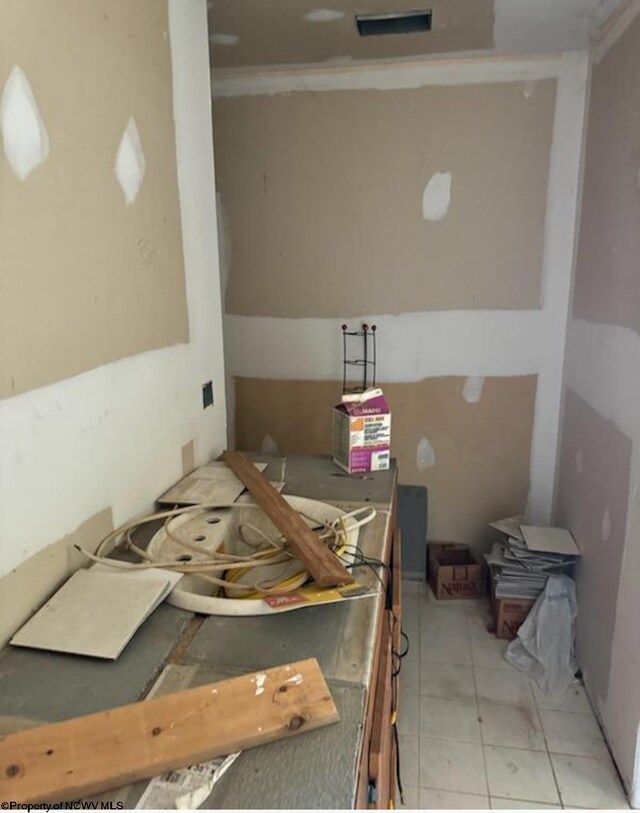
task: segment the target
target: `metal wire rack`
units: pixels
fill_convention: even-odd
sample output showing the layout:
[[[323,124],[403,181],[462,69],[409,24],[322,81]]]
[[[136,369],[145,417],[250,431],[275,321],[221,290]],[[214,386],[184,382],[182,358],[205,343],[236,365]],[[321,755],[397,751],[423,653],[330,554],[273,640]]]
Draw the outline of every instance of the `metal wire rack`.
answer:
[[[343,350],[343,394],[363,392],[370,387],[376,387],[376,337],[377,329],[376,325],[370,325],[363,323],[360,327],[351,331],[346,323],[342,325]],[[361,358],[349,357],[349,353],[359,351],[353,347],[358,345],[360,339],[360,348]],[[358,367],[361,371],[361,383],[356,384],[354,380],[358,378]],[[350,368],[355,368],[353,376],[349,374]]]

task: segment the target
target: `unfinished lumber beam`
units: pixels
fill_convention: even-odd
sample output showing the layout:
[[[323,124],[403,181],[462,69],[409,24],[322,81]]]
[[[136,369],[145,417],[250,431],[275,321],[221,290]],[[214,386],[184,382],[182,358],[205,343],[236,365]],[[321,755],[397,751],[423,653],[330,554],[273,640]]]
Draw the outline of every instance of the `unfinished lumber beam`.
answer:
[[[330,587],[354,582],[353,577],[338,558],[309,528],[302,518],[284,499],[241,452],[227,451],[223,455],[224,460],[246,487],[257,503],[265,512],[279,531],[283,534],[316,583],[322,587]]]
[[[0,737],[0,801],[21,803],[72,800],[99,793],[166,772],[318,728],[339,721],[339,716],[317,661],[309,659],[98,713]]]

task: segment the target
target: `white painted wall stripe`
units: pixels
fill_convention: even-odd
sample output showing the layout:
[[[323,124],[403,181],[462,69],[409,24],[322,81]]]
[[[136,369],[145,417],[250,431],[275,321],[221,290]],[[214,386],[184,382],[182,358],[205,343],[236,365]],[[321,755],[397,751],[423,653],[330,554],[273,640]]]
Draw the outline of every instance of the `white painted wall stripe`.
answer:
[[[424,86],[447,86],[535,80],[560,76],[571,64],[581,64],[585,54],[577,52],[563,55],[552,54],[520,59],[497,57],[485,58],[443,59],[396,61],[377,61],[375,65],[358,63],[332,68],[321,67],[273,68],[266,70],[219,69],[212,72],[212,93],[214,98],[241,96],[270,95],[300,91],[362,90],[370,89],[387,90],[416,88]]]
[[[430,377],[453,375],[505,376],[535,373],[541,369],[547,350],[548,319],[542,311],[434,311],[396,315],[364,315],[360,318],[347,320],[354,327],[364,322],[378,326],[378,380],[389,382],[414,382]],[[226,315],[224,321],[228,365],[234,376],[307,380],[337,380],[342,378],[342,319],[297,319]]]
[[[629,437],[640,442],[640,335],[631,329],[614,325],[594,323],[583,320],[571,319],[568,328],[567,355],[565,380],[568,387],[575,392],[603,417],[613,422],[619,430]]]

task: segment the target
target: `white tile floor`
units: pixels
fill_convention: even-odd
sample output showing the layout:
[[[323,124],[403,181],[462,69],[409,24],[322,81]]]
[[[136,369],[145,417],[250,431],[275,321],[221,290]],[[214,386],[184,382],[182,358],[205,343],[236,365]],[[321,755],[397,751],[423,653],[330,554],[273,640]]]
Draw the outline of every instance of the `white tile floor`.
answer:
[[[400,678],[399,721],[402,778],[405,791],[405,807],[416,809],[457,809],[628,808],[627,800],[583,688],[576,684],[561,698],[547,698],[523,675],[502,659],[507,644],[486,631],[488,616],[486,601],[437,602],[424,583],[404,582],[403,627],[410,638],[410,652],[403,662]]]

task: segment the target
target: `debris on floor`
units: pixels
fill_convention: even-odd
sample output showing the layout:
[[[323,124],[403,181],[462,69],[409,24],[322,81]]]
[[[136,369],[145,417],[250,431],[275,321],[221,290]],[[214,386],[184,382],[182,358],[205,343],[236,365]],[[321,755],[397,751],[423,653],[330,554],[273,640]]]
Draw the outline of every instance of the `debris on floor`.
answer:
[[[513,639],[534,605],[535,601],[543,593],[550,575],[570,575],[580,553],[570,533],[566,529],[529,526],[524,524],[524,517],[517,516],[494,522],[489,526],[501,531],[502,539],[494,543],[492,550],[485,557],[490,573],[492,609],[497,637]]]
[[[518,630],[517,638],[508,646],[505,655],[507,661],[532,679],[545,694],[554,694],[564,692],[574,680],[578,667],[575,657],[575,621],[578,610],[575,583],[570,577],[562,575],[550,575],[543,593],[537,599],[532,610]]]

